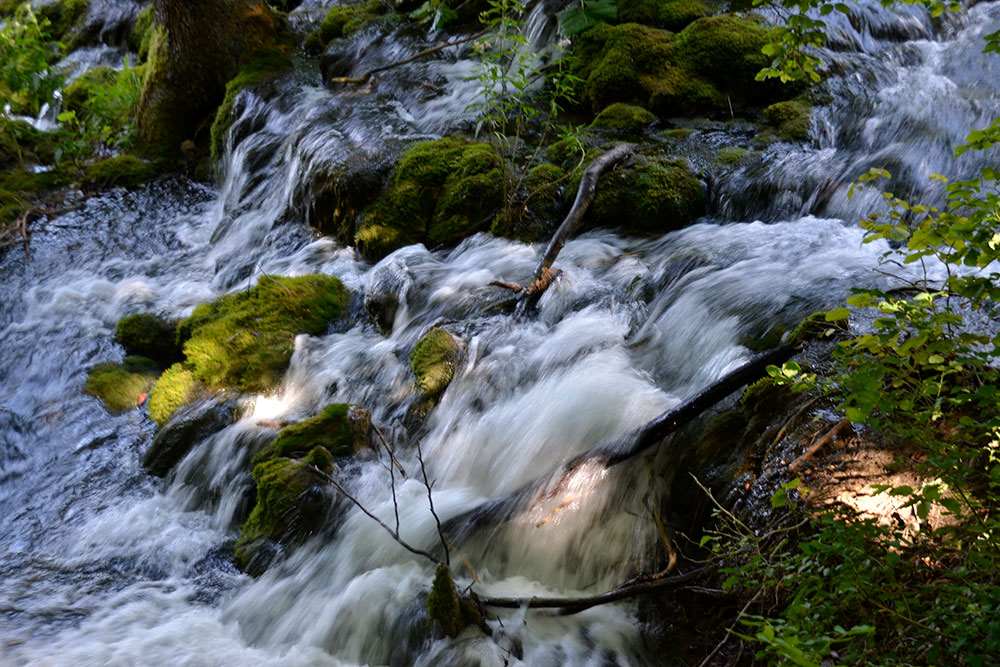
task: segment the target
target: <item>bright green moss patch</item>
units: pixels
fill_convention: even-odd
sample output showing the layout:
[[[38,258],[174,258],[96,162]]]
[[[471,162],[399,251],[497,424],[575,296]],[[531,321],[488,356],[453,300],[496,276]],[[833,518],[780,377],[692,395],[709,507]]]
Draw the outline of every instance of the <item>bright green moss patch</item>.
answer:
[[[126,358],[122,364],[110,363],[102,363],[95,366],[90,372],[84,387],[86,393],[100,398],[111,412],[121,412],[137,406],[140,395],[149,391],[155,382],[159,369],[155,362],[143,357],[131,356]]]
[[[803,141],[808,139],[811,126],[811,110],[808,105],[798,101],[785,101],[770,105],[764,111],[764,117],[767,123],[775,127],[782,138],[792,141]]]
[[[300,497],[321,480],[306,462],[285,458],[275,458],[255,465],[252,473],[257,486],[256,504],[244,524],[235,548],[236,560],[246,570],[255,552],[254,543],[261,540],[283,541],[293,531],[307,531],[311,526],[294,525],[299,517]]]
[[[279,383],[293,351],[294,337],[300,333],[318,335],[324,333],[331,322],[343,312],[348,300],[347,291],[336,277],[323,275],[309,275],[295,278],[264,276],[253,289],[224,296],[213,302],[198,306],[191,315],[178,326],[178,341],[182,343],[186,361],[196,378],[210,387],[230,386],[249,392],[263,392],[271,390]]]
[[[179,357],[175,341],[175,325],[152,313],[136,313],[122,318],[116,325],[115,340],[124,347],[129,354],[145,356],[167,367]]]
[[[548,236],[558,223],[563,204],[561,195],[566,177],[565,169],[550,163],[542,163],[530,169],[525,176],[517,200],[514,205],[504,208],[493,220],[490,230],[492,235],[529,242],[541,241]]]
[[[410,355],[411,368],[422,391],[429,397],[435,397],[441,394],[453,378],[461,348],[459,341],[444,329],[438,327],[431,330],[418,341]]]
[[[64,109],[81,114],[85,111],[88,100],[94,88],[110,86],[117,80],[118,73],[110,67],[103,66],[86,71],[66,86],[63,92]]]
[[[320,36],[325,43],[337,38],[348,36],[354,32],[374,22],[382,11],[382,4],[377,0],[373,0],[357,5],[342,5],[332,7],[325,16],[319,28]]]
[[[213,162],[217,162],[222,155],[226,134],[233,120],[232,113],[236,98],[244,89],[265,84],[291,68],[291,58],[282,50],[275,48],[261,53],[242,66],[238,74],[227,83],[225,97],[216,112],[211,128],[211,151]]]
[[[685,161],[643,156],[635,156],[633,167],[616,170],[604,176],[598,184],[594,201],[588,214],[592,223],[598,226],[620,229],[634,233],[661,233],[682,227],[702,213],[704,205],[702,184]]]
[[[431,624],[438,622],[444,634],[452,638],[456,637],[465,627],[460,601],[449,568],[444,563],[438,563],[431,589],[426,600],[426,606]]]
[[[738,165],[750,152],[746,149],[735,146],[726,146],[718,150],[715,157],[716,162],[722,165],[731,166]]]
[[[664,29],[674,32],[679,31],[696,19],[710,15],[712,10],[707,3],[701,0],[618,0],[618,18],[621,23],[638,23]]]
[[[253,460],[255,464],[277,457],[302,457],[315,448],[320,447],[333,456],[348,456],[355,453],[359,444],[356,430],[347,416],[351,407],[347,404],[332,404],[327,406],[318,414],[310,418],[284,428],[279,434],[276,440],[255,455]]]
[[[422,242],[432,247],[458,241],[488,224],[502,204],[502,185],[504,177],[500,158],[495,149],[488,144],[472,142],[460,137],[450,136],[438,140],[421,142],[413,145],[400,158],[388,189],[374,204],[363,212],[361,222],[355,236],[356,245],[367,258],[378,259],[403,246]]]
[[[155,384],[150,394],[148,409],[149,416],[161,427],[170,417],[176,409],[192,401],[203,391],[203,387],[197,380],[192,372],[179,364],[174,364],[164,371]]]
[[[141,11],[136,18],[131,32],[129,36],[129,47],[138,54],[139,62],[145,62],[148,58],[152,36],[154,20],[153,13],[153,6],[151,3]]]
[[[599,113],[591,125],[594,128],[609,130],[626,134],[639,134],[655,121],[655,116],[647,110],[638,106],[621,103],[616,103],[607,107]]]
[[[102,188],[117,186],[129,187],[141,184],[155,177],[160,171],[155,164],[140,159],[132,155],[120,155],[103,160],[87,167],[81,183],[85,186]]]

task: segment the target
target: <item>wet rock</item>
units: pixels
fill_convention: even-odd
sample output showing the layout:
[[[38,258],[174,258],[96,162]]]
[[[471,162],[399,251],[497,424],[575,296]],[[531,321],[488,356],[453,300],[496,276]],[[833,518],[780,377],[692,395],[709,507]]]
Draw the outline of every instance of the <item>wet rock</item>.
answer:
[[[371,430],[371,414],[369,410],[360,406],[339,403],[327,405],[318,415],[283,428],[274,441],[255,455],[253,461],[254,465],[278,457],[302,457],[313,454],[317,448],[323,451],[315,452],[315,456],[350,456],[369,446]],[[327,469],[329,465],[317,465],[322,469]]]
[[[598,183],[594,200],[587,215],[588,222],[595,226],[612,228],[635,234],[660,234],[683,227],[699,216],[704,210],[704,187],[686,160],[641,155],[635,157],[631,166],[618,169],[604,176]]]
[[[151,474],[158,476],[166,476],[174,467],[196,444],[234,422],[239,416],[239,406],[236,396],[222,394],[197,400],[178,409],[159,431],[143,457],[142,466]]]
[[[363,301],[365,310],[384,335],[390,334],[399,308],[406,303],[408,293],[413,284],[413,277],[405,263],[393,256],[378,264],[370,274]]]
[[[812,110],[807,104],[797,101],[785,101],[770,105],[764,111],[764,117],[768,124],[776,128],[780,137],[791,141],[804,141],[808,139],[811,127]]]
[[[139,355],[153,360],[165,368],[179,359],[179,352],[175,340],[175,322],[168,321],[152,313],[136,313],[122,318],[116,325],[115,340],[124,347],[128,355]]]
[[[416,378],[416,387],[420,394],[419,398],[410,406],[406,416],[407,427],[414,430],[431,411],[453,378],[464,349],[460,340],[442,328],[436,327],[428,332],[418,341],[410,355],[411,368]]]

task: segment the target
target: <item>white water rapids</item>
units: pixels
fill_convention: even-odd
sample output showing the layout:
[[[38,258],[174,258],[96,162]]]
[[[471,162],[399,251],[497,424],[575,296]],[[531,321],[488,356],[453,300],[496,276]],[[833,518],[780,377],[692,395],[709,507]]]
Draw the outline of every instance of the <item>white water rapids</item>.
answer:
[[[434,571],[344,500],[334,504],[325,529],[256,580],[237,571],[230,556],[258,419],[303,419],[332,401],[362,404],[396,443],[401,464],[411,475],[395,487],[402,537],[418,547],[435,549],[438,539],[412,442],[419,437],[442,521],[504,495],[600,441],[643,424],[750,357],[745,342],[843,299],[851,286],[894,284],[873,271],[884,244],[863,245],[856,222],[875,200],[843,196],[849,182],[881,158],[892,159],[914,184],[926,173],[971,169],[949,155],[967,128],[985,126],[1000,110],[998,73],[975,51],[1000,15],[996,4],[980,4],[965,23],[934,38],[929,18],[908,9],[898,21],[916,32],[889,42],[874,19],[852,33],[860,52],[839,55],[832,103],[820,109],[812,145],[776,148],[768,173],[739,172],[716,185],[714,217],[660,238],[623,238],[602,230],[570,241],[557,260],[563,274],[542,300],[537,317],[518,322],[509,314],[476,315],[496,280],[523,281],[543,249],[478,234],[450,250],[405,247],[372,267],[329,239],[314,237],[302,218],[286,219],[298,185],[322,160],[336,161],[374,142],[437,134],[468,99],[407,110],[408,101],[358,100],[301,83],[279,104],[247,98],[231,139],[220,190],[174,180],[67,201],[78,209],[36,226],[29,263],[18,246],[0,257],[0,664],[21,665],[647,665],[673,662],[645,645],[634,601],[600,606],[570,617],[523,611],[499,613],[492,639],[470,629],[456,640],[428,638],[419,612]],[[147,476],[139,464],[155,428],[140,410],[114,416],[81,390],[89,367],[124,355],[111,339],[118,318],[143,310],[182,318],[197,304],[251,284],[260,276],[317,273],[337,274],[359,299],[379,275],[398,276],[408,287],[389,336],[363,317],[320,337],[299,336],[283,388],[275,396],[257,397],[252,414],[199,444],[167,482]],[[649,508],[663,492],[642,460],[608,470],[584,467],[573,474],[558,512],[528,507],[514,520],[461,546],[478,576],[477,591],[497,595],[579,595],[604,591],[641,570],[658,535]],[[407,355],[419,336],[440,322],[462,337],[464,362],[425,426],[406,442],[398,425],[414,397]],[[348,486],[368,508],[391,526],[395,522],[388,468],[372,454],[349,465]],[[764,221],[728,219],[751,210]],[[767,198],[745,205],[750,191]]]

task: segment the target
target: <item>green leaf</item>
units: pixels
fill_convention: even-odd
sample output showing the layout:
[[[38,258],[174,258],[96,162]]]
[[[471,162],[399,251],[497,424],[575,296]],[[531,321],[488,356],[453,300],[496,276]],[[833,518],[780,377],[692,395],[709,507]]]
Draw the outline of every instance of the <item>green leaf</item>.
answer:
[[[889,496],[909,496],[914,494],[914,490],[911,486],[905,485],[901,485],[893,488],[889,491]]]
[[[851,312],[849,308],[841,307],[829,311],[825,313],[825,321],[832,322],[847,319]]]

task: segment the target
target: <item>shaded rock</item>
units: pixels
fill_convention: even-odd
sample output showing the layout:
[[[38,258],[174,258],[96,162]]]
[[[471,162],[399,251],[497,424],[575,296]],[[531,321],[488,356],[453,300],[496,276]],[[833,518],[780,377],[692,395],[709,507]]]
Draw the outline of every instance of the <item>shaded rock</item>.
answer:
[[[413,276],[404,262],[395,258],[387,258],[376,266],[370,274],[363,301],[365,309],[369,316],[377,325],[384,335],[391,333],[398,309],[406,302],[408,293],[413,284]]]
[[[255,455],[253,461],[254,465],[276,457],[301,458],[318,448],[326,452],[326,456],[349,456],[368,446],[370,442],[371,424],[371,414],[369,410],[360,406],[338,403],[328,405],[317,415],[282,429],[274,441]],[[321,470],[330,466],[320,465]],[[315,455],[322,456],[322,451]]]
[[[237,397],[223,394],[197,400],[176,410],[172,417],[160,429],[143,457],[142,464],[149,473],[158,476],[166,476],[183,457],[198,443],[236,421],[240,412]]]

